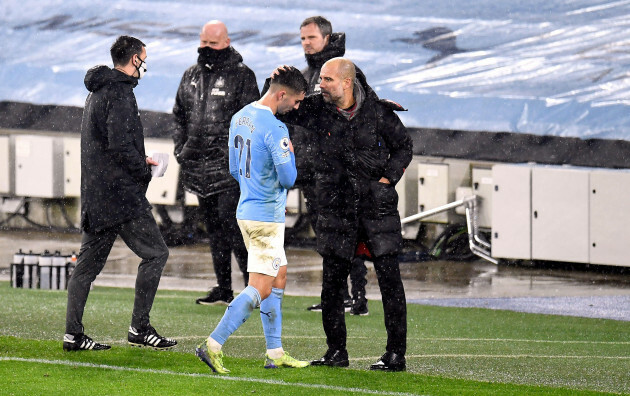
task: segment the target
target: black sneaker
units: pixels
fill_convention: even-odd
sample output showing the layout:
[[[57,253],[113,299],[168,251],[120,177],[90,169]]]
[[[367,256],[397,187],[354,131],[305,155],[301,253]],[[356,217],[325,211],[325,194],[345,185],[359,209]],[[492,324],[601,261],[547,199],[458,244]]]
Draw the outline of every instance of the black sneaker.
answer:
[[[351,316],[352,315],[366,316],[369,315],[368,304],[368,300],[364,298],[357,300],[353,300],[352,306],[350,312]]]
[[[216,286],[211,289],[206,297],[197,299],[196,302],[197,304],[206,305],[228,305],[234,298],[232,289],[226,289]]]
[[[319,303],[306,308],[308,309],[306,310],[313,312],[321,312],[322,308],[321,303]],[[346,312],[350,312],[352,307],[352,300],[348,299],[346,299],[343,304],[345,313]]]
[[[93,350],[107,350],[112,347],[109,345],[103,344],[95,342],[89,337],[84,334],[65,334],[63,340],[63,350],[66,351]]]
[[[177,345],[177,341],[160,336],[150,324],[145,331],[139,331],[135,328],[131,326],[129,327],[128,338],[128,344],[132,346],[141,347],[147,347],[159,350],[167,350]]]
[[[307,310],[313,312],[321,312],[322,310],[322,308],[321,303],[319,303],[311,306],[307,307]]]

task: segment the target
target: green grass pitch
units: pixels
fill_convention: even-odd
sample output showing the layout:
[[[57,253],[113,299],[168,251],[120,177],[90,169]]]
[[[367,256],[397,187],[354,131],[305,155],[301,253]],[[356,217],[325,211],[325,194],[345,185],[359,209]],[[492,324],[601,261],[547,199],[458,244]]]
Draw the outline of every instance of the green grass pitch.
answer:
[[[133,301],[133,289],[96,287],[90,294],[84,317],[86,333],[98,341],[111,343],[112,350],[65,353],[62,348],[67,293],[60,291],[11,289],[8,282],[0,282],[0,395],[206,395],[210,394],[322,395],[368,394],[381,395],[537,395],[630,394],[630,322],[560,316],[540,315],[481,309],[450,308],[408,305],[408,370],[401,373],[370,372],[366,369],[384,352],[385,338],[381,301],[370,301],[370,316],[364,317],[346,316],[348,331],[348,347],[351,363],[348,369],[320,367],[269,370],[263,368],[265,347],[258,311],[224,344],[225,364],[232,372],[228,375],[215,375],[194,356],[194,346],[205,339],[223,315],[225,306],[210,307],[193,304],[198,293],[179,291],[158,291],[152,312],[152,323],[160,334],[178,339],[179,346],[166,352],[127,347],[126,339]],[[313,298],[284,296],[283,346],[293,357],[309,360],[321,357],[326,349],[320,313],[308,312],[305,308],[318,300]]]

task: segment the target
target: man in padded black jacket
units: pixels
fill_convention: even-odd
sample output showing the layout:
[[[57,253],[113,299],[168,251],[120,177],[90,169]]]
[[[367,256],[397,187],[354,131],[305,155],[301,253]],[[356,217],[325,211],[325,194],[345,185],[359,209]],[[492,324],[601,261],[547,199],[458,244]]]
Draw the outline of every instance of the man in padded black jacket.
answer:
[[[317,249],[323,258],[322,305],[322,320],[327,339],[328,350],[323,357],[311,364],[344,367],[349,364],[346,346],[346,330],[343,306],[343,289],[354,257],[367,256],[373,261],[382,297],[387,337],[386,353],[370,369],[375,370],[397,371],[406,369],[406,300],[399,269],[398,255],[402,247],[401,224],[397,207],[398,197],[395,187],[412,158],[412,141],[406,129],[393,110],[403,110],[399,105],[379,98],[368,85],[362,73],[356,71],[352,62],[343,58],[332,58],[321,68],[321,93],[306,97],[299,109],[288,114],[283,121],[302,126],[314,132],[317,138],[315,167],[316,191],[318,200]]]
[[[176,341],[159,335],[151,325],[149,315],[159,283],[169,252],[151,212],[151,207],[145,195],[152,176],[150,166],[158,163],[145,156],[143,129],[133,89],[146,71],[146,47],[137,37],[121,36],[113,43],[110,51],[114,67],[96,66],[87,72],[84,82],[90,93],[86,99],[81,126],[81,215],[82,241],[77,263],[68,285],[66,324],[63,347],[66,351],[110,349],[109,345],[98,343],[85,334],[82,319],[91,284],[103,268],[116,238],[120,236],[133,252],[142,258],[136,278],[135,299],[128,336],[129,345],[168,349],[176,345]]]
[[[307,95],[320,93],[320,71],[323,64],[330,59],[343,56],[345,52],[345,33],[332,33],[332,25],[327,19],[321,16],[315,16],[304,19],[300,27],[300,33],[301,41],[308,67],[301,71],[308,83],[308,90]],[[296,166],[298,170],[298,179],[295,184],[304,194],[308,214],[313,230],[316,230],[317,212],[317,197],[315,193],[314,164],[313,164],[314,156],[311,139],[315,138],[312,133],[297,124],[292,130],[291,138],[294,143],[296,159]],[[366,296],[367,272],[364,260],[356,258],[353,263],[350,273],[350,279],[352,287],[352,300],[346,286],[344,290],[344,309],[354,315],[368,315],[368,301]],[[311,311],[321,311],[321,303],[307,307]]]
[[[175,156],[181,167],[180,175],[184,189],[197,196],[209,237],[213,263],[218,285],[210,290],[207,296],[196,300],[197,304],[228,304],[233,298],[231,275],[231,255],[233,251],[244,278],[246,287],[248,282],[247,253],[236,219],[236,209],[239,197],[239,185],[229,173],[228,148],[228,131],[231,117],[244,106],[260,98],[254,72],[244,64],[241,55],[231,46],[226,26],[221,21],[210,21],[204,25],[200,34],[199,56],[197,63],[185,71],[179,86],[173,111],[175,122],[174,134]]]

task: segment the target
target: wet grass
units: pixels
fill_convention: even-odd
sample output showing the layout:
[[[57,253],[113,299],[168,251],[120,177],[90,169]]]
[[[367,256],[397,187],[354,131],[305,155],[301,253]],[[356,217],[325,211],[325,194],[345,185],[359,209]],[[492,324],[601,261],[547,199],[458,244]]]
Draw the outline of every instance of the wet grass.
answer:
[[[457,394],[557,394],[630,393],[630,322],[530,314],[493,310],[421,306],[410,304],[408,308],[408,370],[404,373],[373,373],[365,369],[384,352],[385,333],[380,302],[370,301],[370,315],[366,317],[347,316],[351,365],[348,370],[313,367],[300,370],[266,370],[262,368],[265,345],[260,321],[255,314],[224,345],[226,366],[233,371],[229,376],[214,376],[192,353],[194,346],[203,340],[220,320],[225,308],[194,305],[197,292],[158,291],[152,314],[152,322],[161,334],[177,338],[180,344],[171,353],[132,348],[126,346],[126,334],[133,302],[133,289],[95,288],[90,295],[84,318],[86,333],[98,341],[112,343],[111,351],[66,353],[61,349],[66,303],[66,292],[11,289],[6,281],[0,284],[0,394],[190,394],[206,394],[210,391],[230,394],[313,394],[317,395],[359,393],[389,394],[400,393],[442,395]],[[284,348],[296,358],[318,359],[326,350],[320,315],[304,309],[318,299],[287,296],[284,303]]]

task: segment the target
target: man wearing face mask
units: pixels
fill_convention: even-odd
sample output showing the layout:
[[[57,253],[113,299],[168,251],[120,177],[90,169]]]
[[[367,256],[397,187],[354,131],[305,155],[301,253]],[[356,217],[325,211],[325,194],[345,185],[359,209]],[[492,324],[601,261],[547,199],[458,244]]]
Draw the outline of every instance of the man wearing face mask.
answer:
[[[174,154],[181,167],[180,177],[184,189],[198,197],[200,209],[209,235],[211,252],[217,284],[205,297],[197,299],[195,303],[207,305],[231,303],[233,296],[231,276],[231,253],[233,252],[247,286],[248,282],[247,261],[247,251],[236,221],[236,209],[239,198],[239,185],[229,173],[228,135],[231,117],[244,106],[259,99],[260,95],[253,71],[244,64],[241,55],[231,46],[226,25],[220,21],[214,20],[205,24],[201,30],[198,62],[185,71],[180,84],[173,109],[174,121]]]
[[[91,284],[103,268],[115,240],[119,236],[135,254],[142,258],[137,273],[134,306],[128,336],[128,343],[133,346],[150,347],[156,349],[170,349],[178,343],[174,340],[160,336],[150,324],[149,315],[158,286],[169,252],[151,212],[151,207],[145,196],[151,177],[151,165],[157,165],[156,161],[145,155],[143,129],[133,89],[146,71],[147,52],[144,44],[134,37],[120,36],[113,44],[110,51],[115,69],[103,65],[94,67],[87,72],[84,82],[90,93],[86,99],[81,129],[81,227],[83,231],[82,242],[76,266],[68,285],[66,328],[62,349],[69,351],[110,349],[109,345],[95,342],[85,334],[82,319]]]

